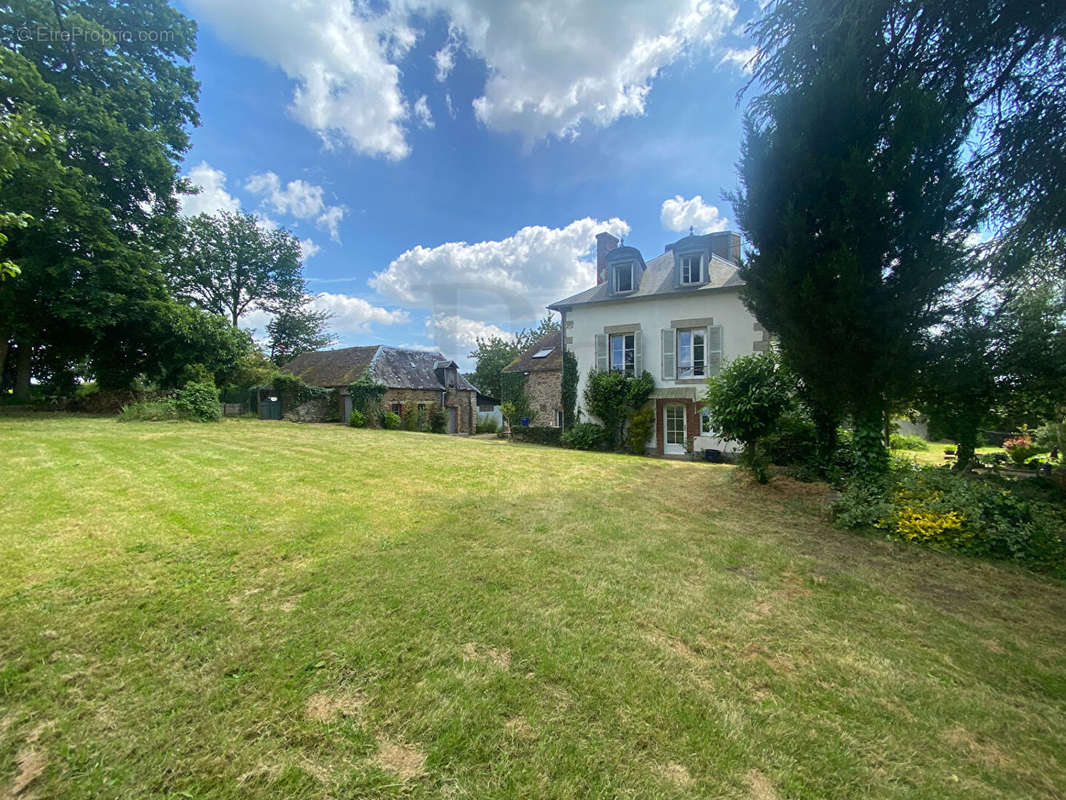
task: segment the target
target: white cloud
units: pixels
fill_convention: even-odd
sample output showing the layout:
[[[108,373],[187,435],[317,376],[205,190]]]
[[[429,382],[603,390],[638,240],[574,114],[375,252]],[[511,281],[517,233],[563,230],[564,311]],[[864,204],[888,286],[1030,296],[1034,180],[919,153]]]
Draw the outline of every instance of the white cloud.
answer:
[[[449,12],[452,25],[464,35],[464,48],[486,62],[490,73],[482,95],[473,102],[477,118],[492,129],[519,133],[527,143],[550,136],[576,136],[583,123],[605,128],[623,115],[642,115],[652,83],[663,68],[688,55],[710,52],[732,23],[738,10],[732,0],[617,0],[575,3],[570,0],[542,0],[537,3],[501,3],[496,0],[433,0]]]
[[[596,233],[605,230],[621,236],[629,232],[629,224],[616,218],[604,222],[585,217],[562,228],[529,226],[502,240],[473,243],[450,242],[434,247],[417,246],[403,253],[370,279],[370,285],[387,298],[399,304],[424,308],[438,314],[495,322],[503,320],[520,325],[541,316],[545,305],[588,288],[595,283],[594,245]]]
[[[299,239],[299,242],[303,258],[305,260],[309,259],[318,253],[322,249],[310,238]]]
[[[435,127],[435,124],[428,103],[427,95],[421,95],[414,105],[413,110],[416,118],[421,126],[431,129]]]
[[[329,328],[341,334],[357,332],[362,333],[369,331],[371,324],[391,325],[404,323],[409,320],[409,312],[402,310],[392,310],[373,305],[365,299],[349,295],[324,292],[314,296],[312,304],[316,310],[327,311],[334,316],[328,323]]]
[[[338,206],[329,206],[316,220],[316,225],[320,228],[328,231],[332,240],[336,242],[340,242],[339,229],[339,225],[345,213],[345,208]]]
[[[223,211],[236,212],[240,210],[240,200],[226,191],[226,176],[224,172],[210,166],[204,161],[191,169],[185,177],[202,190],[197,194],[185,194],[179,196],[181,213],[186,216],[195,216],[202,213],[213,214]]]
[[[457,32],[454,28],[450,28],[447,42],[433,56],[435,67],[435,76],[437,81],[444,83],[454,68],[455,60],[455,54],[459,46],[459,42]]]
[[[468,354],[476,348],[476,339],[496,336],[509,340],[514,338],[513,334],[495,325],[468,319],[452,314],[437,313],[430,316],[425,323],[427,335],[433,340],[435,349],[457,362],[463,371],[473,370],[474,365]]]
[[[727,48],[723,53],[718,64],[730,64],[740,69],[744,73],[749,75],[752,71],[752,62],[758,52],[757,48],[753,46],[746,48]]]
[[[721,231],[728,227],[728,219],[721,217],[717,207],[705,203],[700,194],[686,201],[680,194],[664,201],[661,208],[661,221],[664,228],[673,231],[687,231],[691,225],[698,234]]]
[[[281,68],[296,84],[289,111],[297,121],[318,134],[327,147],[346,145],[363,154],[402,160],[409,152],[402,125],[409,112],[399,87],[400,70],[394,62],[403,56],[415,41],[416,34],[406,22],[406,16],[389,11],[373,16],[364,5],[345,0],[233,0],[224,3],[213,0],[189,0],[199,19],[208,23],[235,48]]]
[[[378,12],[369,3],[346,0],[189,0],[200,18],[236,47],[282,69],[295,83],[290,111],[299,122],[319,135],[327,147],[348,146],[366,155],[402,160],[409,152],[405,129],[411,120],[411,105],[400,90],[400,62],[419,36],[411,21],[441,15],[449,21],[448,41],[433,55],[436,79],[444,82],[452,72],[459,47],[484,63],[489,77],[473,106],[479,120],[493,130],[519,133],[527,144],[550,136],[575,137],[583,125],[608,126],[623,115],[643,115],[648,92],[661,69],[685,57],[713,55],[737,15],[735,0],[590,0],[580,3],[564,0],[515,3],[492,0],[385,0]]]
[[[263,173],[253,174],[245,184],[245,189],[252,194],[260,197],[264,206],[278,213],[290,215],[298,219],[314,219],[318,227],[329,231],[331,239],[340,242],[339,225],[346,212],[343,206],[333,206],[325,204],[323,188],[299,179],[290,181],[283,186],[280,179],[276,173],[270,171]]]

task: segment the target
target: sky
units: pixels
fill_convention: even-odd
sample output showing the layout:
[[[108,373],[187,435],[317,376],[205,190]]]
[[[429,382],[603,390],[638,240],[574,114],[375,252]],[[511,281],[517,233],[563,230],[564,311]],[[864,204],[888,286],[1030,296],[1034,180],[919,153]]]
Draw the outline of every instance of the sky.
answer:
[[[613,2],[448,0],[177,0],[178,7],[200,25],[194,63],[200,84],[199,116],[182,172],[201,192],[182,199],[184,214],[240,209],[293,232],[303,242],[305,275],[316,306],[330,311],[338,346],[381,344],[438,350],[466,367],[477,336],[508,335],[545,315],[545,305],[593,285],[595,234],[607,229],[652,258],[693,227],[697,233],[736,228],[723,193],[735,188],[742,113],[736,94],[745,86],[751,48],[742,28],[759,7],[726,0],[617,0]],[[242,323],[262,333],[267,318],[257,311]]]

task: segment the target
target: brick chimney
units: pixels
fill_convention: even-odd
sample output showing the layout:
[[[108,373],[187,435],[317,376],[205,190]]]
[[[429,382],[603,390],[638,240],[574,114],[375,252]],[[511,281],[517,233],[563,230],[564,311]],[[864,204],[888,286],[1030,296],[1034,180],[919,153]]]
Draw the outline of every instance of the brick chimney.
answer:
[[[597,251],[597,285],[606,283],[608,278],[607,261],[607,254],[619,246],[619,239],[606,232],[602,232],[596,235]]]

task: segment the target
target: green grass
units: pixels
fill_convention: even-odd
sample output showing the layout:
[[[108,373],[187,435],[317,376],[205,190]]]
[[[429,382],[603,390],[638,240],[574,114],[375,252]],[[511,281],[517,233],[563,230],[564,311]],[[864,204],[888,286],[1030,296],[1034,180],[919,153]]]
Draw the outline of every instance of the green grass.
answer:
[[[822,518],[823,489],[780,479],[754,487],[729,467],[577,452],[487,440],[242,420],[205,425],[37,417],[0,419],[0,796],[84,798],[905,798],[1063,797],[1066,785],[1066,585],[1010,567],[958,558],[834,530]]]

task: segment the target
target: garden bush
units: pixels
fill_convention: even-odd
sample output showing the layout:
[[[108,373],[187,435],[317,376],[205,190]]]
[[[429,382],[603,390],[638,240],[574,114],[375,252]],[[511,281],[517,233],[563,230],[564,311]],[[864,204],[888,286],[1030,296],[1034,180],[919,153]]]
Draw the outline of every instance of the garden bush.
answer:
[[[117,421],[122,422],[149,421],[160,421],[177,420],[181,418],[173,399],[169,398],[154,400],[144,400],[124,405],[118,415]]]
[[[181,389],[177,393],[174,404],[182,418],[204,422],[219,421],[222,416],[221,405],[219,401],[219,393],[213,382],[190,381]]]
[[[584,392],[585,404],[590,414],[600,420],[606,433],[608,446],[614,448],[622,444],[623,429],[629,414],[645,405],[654,389],[654,381],[650,373],[645,371],[639,376],[627,375],[620,371],[593,371],[589,373]]]
[[[499,423],[496,419],[490,418],[476,424],[476,433],[480,434],[489,433],[499,433],[500,427]]]
[[[607,430],[601,425],[589,422],[576,424],[562,434],[561,441],[565,446],[581,450],[602,450],[606,449],[609,439]]]
[[[1041,451],[1039,445],[1035,444],[1028,435],[1022,434],[1017,436],[1006,439],[1003,444],[1003,448],[1006,452],[1008,456],[1016,465],[1023,465],[1027,460]]]
[[[1018,493],[1011,482],[995,476],[977,476],[955,473],[946,468],[897,465],[881,486],[857,482],[848,487],[834,506],[834,514],[839,524],[848,527],[874,527],[892,538],[918,543],[942,550],[954,550],[973,555],[1018,561],[1038,569],[1066,575],[1066,518],[1060,506]]]
[[[545,426],[520,426],[513,429],[512,434],[512,438],[516,440],[537,444],[553,445],[557,446],[561,444],[561,436],[562,432],[560,428]]]
[[[710,415],[712,426],[724,438],[742,443],[744,448],[739,462],[751,472],[761,484],[768,481],[768,460],[763,439],[773,431],[782,416],[793,402],[792,393],[794,381],[775,353],[767,352],[739,357],[722,368],[719,374],[708,379],[705,403]]]
[[[363,428],[367,426],[367,420],[366,415],[362,413],[359,409],[353,409],[350,414],[347,424],[352,427]]]
[[[631,412],[628,416],[625,443],[626,450],[630,453],[636,455],[644,455],[646,444],[650,437],[655,425],[655,417],[654,410],[650,405],[646,405],[641,408]]]
[[[386,430],[397,430],[401,429],[403,423],[401,417],[397,414],[391,411],[387,411],[383,413],[382,424]]]
[[[403,428],[408,431],[416,432],[421,429],[420,416],[418,408],[415,404],[410,403],[405,406],[402,417],[403,423]]]
[[[772,463],[779,466],[813,465],[817,457],[817,438],[814,423],[797,413],[787,413],[778,420],[771,432],[762,438],[761,445],[767,458]]]
[[[918,451],[925,451],[929,450],[929,444],[919,436],[915,435],[908,435],[893,433],[890,437],[890,449],[895,450]]]
[[[434,404],[429,413],[429,424],[431,432],[442,434],[446,432],[447,420],[446,414],[443,407]]]

